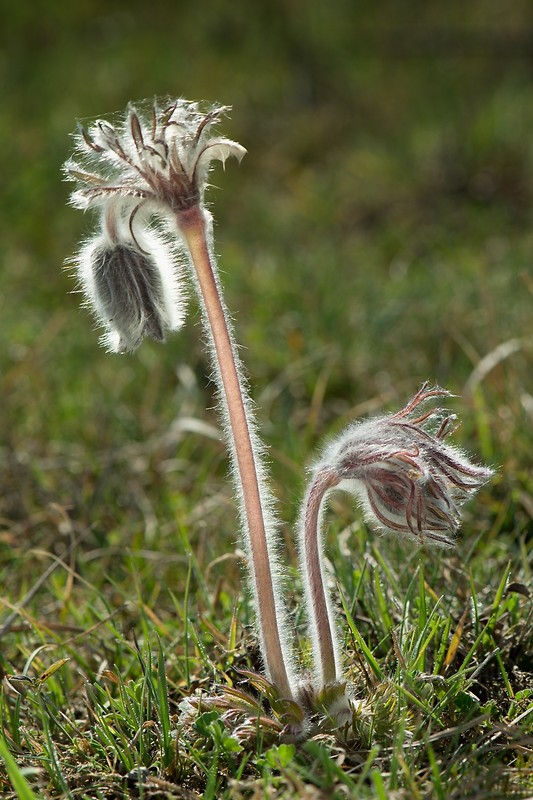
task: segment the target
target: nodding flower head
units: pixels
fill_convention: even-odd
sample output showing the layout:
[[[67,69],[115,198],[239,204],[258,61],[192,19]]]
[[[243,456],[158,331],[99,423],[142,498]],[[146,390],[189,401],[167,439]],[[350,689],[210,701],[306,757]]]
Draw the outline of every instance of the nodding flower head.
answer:
[[[175,331],[183,325],[186,296],[179,255],[170,239],[148,225],[138,216],[134,227],[111,202],[103,212],[101,230],[83,246],[75,263],[80,287],[87,303],[92,309],[98,321],[106,329],[101,341],[110,351],[122,353],[135,350],[147,335],[160,342],[164,341],[166,331]]]
[[[459,507],[492,476],[492,469],[474,464],[458,449],[446,443],[445,439],[455,428],[455,417],[444,413],[440,408],[423,409],[426,402],[435,397],[451,396],[446,391],[424,384],[420,390],[401,411],[355,424],[347,429],[338,440],[329,446],[324,458],[317,466],[317,471],[331,475],[330,484],[354,493],[361,503],[370,524],[376,528],[425,539],[444,546],[453,546],[453,537],[461,521]]]
[[[183,322],[184,279],[180,263],[179,243],[175,235],[180,226],[180,215],[196,207],[201,207],[210,164],[217,159],[223,162],[231,155],[241,159],[246,149],[228,139],[211,136],[211,130],[228,108],[215,107],[203,114],[196,104],[181,100],[160,104],[154,103],[146,117],[130,106],[125,117],[116,125],[100,119],[87,129],[80,126],[77,134],[75,155],[63,166],[67,179],[76,182],[77,186],[70,199],[74,206],[83,209],[95,208],[99,215],[99,232],[82,247],[76,262],[78,280],[86,300],[106,330],[102,340],[109,350],[119,352],[134,350],[146,335],[163,341],[165,330],[177,330]]]
[[[104,204],[110,199],[127,200],[133,212],[139,205],[148,204],[152,212],[163,214],[174,214],[188,210],[202,201],[210,164],[214,160],[225,162],[227,157],[234,156],[240,160],[246,152],[242,146],[226,138],[209,137],[212,129],[229,107],[214,107],[206,113],[200,112],[197,104],[180,99],[161,103],[154,103],[148,115],[144,116],[132,106],[128,108],[125,118],[116,125],[104,120],[98,120],[87,129],[80,125],[76,138],[75,156],[65,163],[64,169],[67,179],[76,181],[78,187],[71,197],[72,205],[83,209]]]

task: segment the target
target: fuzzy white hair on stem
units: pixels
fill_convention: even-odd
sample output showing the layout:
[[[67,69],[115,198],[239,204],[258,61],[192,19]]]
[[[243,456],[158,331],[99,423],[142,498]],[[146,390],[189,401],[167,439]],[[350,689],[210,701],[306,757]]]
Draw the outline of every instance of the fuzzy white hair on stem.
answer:
[[[342,668],[334,613],[328,590],[323,555],[324,540],[323,521],[328,498],[333,491],[345,491],[355,496],[369,525],[376,530],[413,538],[420,543],[451,547],[461,520],[460,507],[486,483],[493,473],[492,469],[472,463],[460,450],[444,441],[455,428],[455,418],[438,408],[424,408],[433,398],[449,396],[447,392],[425,384],[401,411],[353,424],[325,448],[323,455],[314,466],[300,517],[299,537],[302,572],[305,578],[307,603],[315,665],[315,681],[317,689],[342,680]]]

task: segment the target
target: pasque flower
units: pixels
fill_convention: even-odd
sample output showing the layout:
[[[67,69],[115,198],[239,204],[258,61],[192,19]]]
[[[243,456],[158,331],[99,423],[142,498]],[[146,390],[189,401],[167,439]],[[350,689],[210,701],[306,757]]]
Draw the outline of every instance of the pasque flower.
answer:
[[[453,536],[460,524],[460,506],[490,478],[492,469],[472,463],[460,450],[444,441],[455,429],[455,417],[444,413],[440,408],[423,409],[424,404],[431,398],[449,396],[445,390],[430,389],[426,383],[401,411],[355,424],[344,432],[341,437],[326,450],[323,464],[318,466],[318,470],[329,469],[336,475],[337,487],[353,493],[361,503],[369,524],[375,528],[410,536],[444,546],[453,546]]]
[[[155,102],[146,115],[131,107],[116,125],[102,119],[76,133],[76,154],[65,164],[66,177],[78,183],[70,202],[79,209],[95,209],[99,218],[98,233],[83,246],[76,263],[78,279],[86,299],[105,328],[104,341],[110,350],[134,350],[146,335],[162,341],[166,330],[175,330],[182,324],[185,292],[181,257],[184,253],[201,306],[231,458],[245,546],[247,551],[259,634],[266,672],[283,697],[292,698],[296,684],[290,661],[290,647],[278,579],[276,538],[278,528],[272,510],[273,503],[262,461],[263,449],[256,430],[231,323],[223,298],[214,251],[211,218],[203,203],[211,162],[234,156],[240,161],[246,150],[234,141],[212,135],[213,127],[228,108],[216,106],[204,114],[196,104],[181,99],[162,103]]]
[[[80,126],[75,138],[76,148],[75,156],[67,161],[64,168],[67,178],[79,184],[71,197],[71,204],[82,209],[96,208],[100,215],[100,231],[80,251],[76,265],[80,285],[87,302],[106,331],[102,342],[113,351],[134,350],[146,335],[162,341],[166,330],[177,330],[183,322],[184,284],[178,248],[160,225],[175,226],[177,214],[198,206],[202,199],[211,162],[216,159],[224,161],[231,155],[241,159],[246,151],[242,146],[223,137],[209,137],[212,127],[227,109],[219,106],[204,114],[199,112],[197,104],[177,100],[161,106],[153,104],[149,120],[142,121],[138,111],[130,106],[124,120],[115,125],[100,119],[87,129]]]
[[[342,490],[352,493],[360,504],[370,526],[382,531],[405,535],[422,543],[450,546],[461,521],[460,508],[492,475],[492,469],[472,463],[459,449],[445,442],[455,427],[455,418],[438,408],[426,408],[427,402],[434,398],[449,396],[447,392],[424,384],[420,390],[400,412],[356,423],[348,428],[329,446],[314,467],[302,510],[300,536],[303,571],[307,578],[307,591],[318,683],[323,685],[340,679],[341,669],[332,609],[325,585],[321,537],[322,519],[327,496],[334,490]]]

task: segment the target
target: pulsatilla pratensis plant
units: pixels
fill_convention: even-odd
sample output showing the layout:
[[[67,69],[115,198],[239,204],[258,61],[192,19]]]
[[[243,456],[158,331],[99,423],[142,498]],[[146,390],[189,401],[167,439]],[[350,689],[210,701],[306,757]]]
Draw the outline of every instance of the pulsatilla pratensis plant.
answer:
[[[210,164],[215,160],[225,161],[230,155],[240,160],[246,151],[242,146],[225,138],[212,136],[212,129],[227,109],[219,106],[203,114],[195,103],[180,100],[153,106],[147,120],[132,106],[119,126],[99,119],[88,130],[80,128],[76,135],[76,155],[64,165],[67,177],[78,182],[70,202],[80,209],[96,209],[99,219],[99,232],[82,247],[77,263],[78,280],[88,302],[105,331],[103,341],[112,351],[133,351],[147,335],[162,341],[166,330],[176,330],[182,325],[186,282],[180,256],[186,252],[203,313],[203,321],[211,351],[222,414],[231,454],[244,542],[248,556],[259,633],[267,676],[285,697],[291,698],[295,687],[287,640],[283,637],[286,626],[276,570],[275,535],[276,523],[262,459],[262,448],[256,430],[231,325],[221,291],[213,245],[212,219],[203,202]]]
[[[203,202],[211,162],[233,156],[240,160],[246,151],[240,144],[212,134],[226,107],[215,107],[203,113],[195,103],[180,100],[154,103],[145,115],[132,105],[117,125],[103,120],[77,130],[75,156],[64,164],[66,176],[78,184],[70,199],[75,208],[95,210],[98,221],[97,232],[82,245],[75,263],[79,285],[104,332],[102,341],[111,352],[134,351],[146,336],[163,342],[166,332],[178,330],[184,323],[188,276],[198,295],[218,389],[220,408],[230,453],[266,680],[260,688],[269,694],[273,708],[277,698],[306,731],[305,712],[316,707],[316,698],[332,697],[330,707],[347,708],[333,607],[326,592],[322,548],[323,513],[330,493],[341,489],[354,493],[372,527],[413,537],[420,541],[448,547],[459,524],[459,508],[491,475],[490,469],[475,465],[444,440],[454,427],[452,417],[424,406],[433,398],[447,395],[445,391],[423,387],[401,412],[352,425],[326,449],[312,471],[300,516],[299,535],[302,572],[316,674],[310,684],[303,676],[290,642],[279,567],[278,524],[252,408],[217,270],[211,217]]]
[[[448,547],[453,546],[453,537],[460,524],[460,506],[489,479],[492,470],[472,464],[459,450],[443,441],[455,428],[455,416],[445,414],[440,408],[427,408],[428,401],[435,397],[449,396],[443,389],[430,389],[426,383],[401,411],[354,424],[346,429],[338,439],[326,447],[321,459],[314,466],[301,512],[299,534],[302,572],[306,579],[307,603],[315,654],[315,689],[342,681],[342,669],[332,609],[326,592],[324,570],[321,557],[322,516],[328,497],[333,491],[340,490],[353,494],[361,506],[370,526],[384,532],[392,532],[425,543]]]

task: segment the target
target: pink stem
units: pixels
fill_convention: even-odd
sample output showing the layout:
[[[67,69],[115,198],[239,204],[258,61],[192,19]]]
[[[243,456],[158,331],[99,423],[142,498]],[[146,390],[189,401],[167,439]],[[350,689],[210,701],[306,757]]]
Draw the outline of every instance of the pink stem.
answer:
[[[226,407],[227,417],[233,440],[232,452],[242,496],[242,510],[245,522],[257,608],[257,619],[267,673],[273,683],[284,697],[293,698],[283,651],[271,567],[271,556],[268,546],[265,518],[258,475],[258,466],[249,417],[244,398],[244,390],[240,377],[234,341],[229,326],[208,243],[205,212],[197,206],[178,214],[178,225],[187,245],[196,274],[200,296],[209,325],[218,373],[222,400]]]
[[[339,477],[332,471],[325,469],[318,472],[311,485],[304,504],[301,535],[303,548],[302,557],[304,563],[303,573],[307,583],[308,606],[311,626],[315,659],[315,668],[320,688],[341,678],[335,628],[325,583],[324,568],[322,562],[322,546],[320,525],[322,505],[327,491],[339,483]]]

